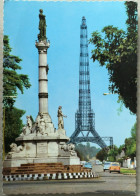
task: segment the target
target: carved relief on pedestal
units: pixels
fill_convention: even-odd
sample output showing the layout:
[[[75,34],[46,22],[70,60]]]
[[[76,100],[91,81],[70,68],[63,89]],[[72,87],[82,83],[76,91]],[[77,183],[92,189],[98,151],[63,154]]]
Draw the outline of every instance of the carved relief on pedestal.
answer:
[[[19,153],[24,150],[24,145],[19,145],[18,147],[16,143],[13,143],[10,145],[11,151],[8,153],[7,158],[11,158],[12,155],[15,154]]]
[[[75,149],[75,145],[73,144],[60,143],[59,150],[60,148],[60,154],[63,156],[69,156],[69,155],[73,156],[77,156],[77,154],[74,149]]]

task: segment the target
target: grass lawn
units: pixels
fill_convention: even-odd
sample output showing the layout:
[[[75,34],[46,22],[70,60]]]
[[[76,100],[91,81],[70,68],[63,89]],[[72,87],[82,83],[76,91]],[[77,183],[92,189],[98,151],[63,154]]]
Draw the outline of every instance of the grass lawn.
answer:
[[[121,168],[120,171],[120,173],[125,174],[136,174],[136,170],[132,169],[125,169]]]

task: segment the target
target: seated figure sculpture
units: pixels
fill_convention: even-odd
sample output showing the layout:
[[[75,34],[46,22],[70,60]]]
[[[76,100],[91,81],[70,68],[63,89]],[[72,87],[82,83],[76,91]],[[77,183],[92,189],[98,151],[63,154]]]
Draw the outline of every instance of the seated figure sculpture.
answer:
[[[46,127],[46,123],[42,113],[40,113],[37,118],[36,121],[36,130],[37,134],[40,134],[43,135],[48,133],[45,133]]]
[[[30,134],[32,129],[32,123],[31,116],[26,116],[27,120],[26,126],[23,127],[22,132],[20,135],[21,136]]]

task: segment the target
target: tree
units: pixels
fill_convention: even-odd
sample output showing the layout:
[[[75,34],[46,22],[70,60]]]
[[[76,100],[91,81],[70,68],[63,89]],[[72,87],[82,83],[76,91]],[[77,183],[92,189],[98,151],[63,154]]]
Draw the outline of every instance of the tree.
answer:
[[[9,145],[13,142],[15,142],[15,138],[21,133],[21,130],[23,126],[21,118],[25,113],[25,111],[23,110],[18,109],[14,107],[15,100],[12,96],[17,96],[17,89],[19,89],[23,95],[24,89],[24,88],[28,89],[31,85],[29,81],[29,79],[27,75],[17,73],[18,70],[21,70],[21,66],[19,64],[22,60],[18,57],[11,54],[12,49],[9,44],[9,40],[8,36],[5,35],[3,41],[4,45],[3,58],[3,93],[4,97],[3,101],[4,105],[4,113],[5,123],[4,121],[5,127],[4,131],[5,139],[5,150],[7,153],[10,149]]]
[[[78,156],[79,156],[81,160],[87,161],[95,156],[96,156],[97,152],[99,152],[100,149],[93,146],[90,146],[90,143],[88,142],[87,141],[86,145],[81,144],[81,143],[75,146],[75,149],[78,154]]]
[[[116,157],[118,154],[118,150],[117,146],[114,145],[112,149],[108,152],[108,160],[111,161],[116,161]]]
[[[123,151],[121,150],[125,150],[125,145],[123,144],[119,146],[121,147],[118,148],[118,154],[119,154]]]
[[[133,159],[136,155],[136,123],[135,123],[131,130],[131,137],[130,138],[126,138],[125,141],[125,153],[127,157],[129,157]]]
[[[132,1],[128,2],[125,2],[126,12],[128,17],[126,21],[127,28],[126,33],[124,30],[116,28],[111,25],[107,26],[102,29],[102,34],[96,31],[92,33],[92,37],[89,43],[94,44],[95,48],[92,52],[92,57],[93,61],[98,60],[101,66],[106,66],[109,76],[109,92],[114,93],[118,93],[118,102],[123,102],[126,107],[133,113],[136,114],[136,106],[137,98],[136,100],[137,82],[137,40],[138,30],[137,7],[137,3]]]
[[[126,138],[125,141],[125,152],[126,156],[132,158],[133,159],[136,155],[136,141],[132,138]]]
[[[3,93],[4,97],[3,104],[4,102],[4,107],[13,107],[15,100],[13,97],[9,97],[12,96],[17,96],[17,90],[18,88],[23,95],[24,90],[24,86],[27,90],[31,85],[29,82],[29,79],[27,75],[17,73],[17,70],[21,70],[21,66],[19,64],[22,60],[18,57],[11,54],[12,49],[9,44],[9,39],[7,35],[5,35],[3,41],[4,45],[3,58]]]
[[[23,110],[18,109],[14,107],[12,109],[10,108],[6,108],[5,113],[6,114],[5,117],[5,132],[4,130],[5,136],[5,152],[11,151],[10,150],[10,144],[14,142],[15,144],[15,138],[18,137],[21,132],[22,128],[23,128],[23,124],[21,118],[25,113],[25,111]]]
[[[107,160],[108,154],[106,150],[103,149],[101,150],[96,154],[96,158],[100,160],[100,161]]]
[[[131,130],[131,136],[136,142],[136,135],[137,123],[135,123]]]

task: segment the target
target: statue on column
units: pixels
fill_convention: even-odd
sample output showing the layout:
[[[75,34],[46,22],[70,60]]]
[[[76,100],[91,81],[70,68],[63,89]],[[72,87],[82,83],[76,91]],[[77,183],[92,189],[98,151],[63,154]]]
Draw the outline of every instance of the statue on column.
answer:
[[[46,22],[45,15],[43,15],[43,10],[42,9],[38,10],[40,11],[39,18],[40,22],[39,20],[39,27],[40,33],[38,35],[38,39],[39,41],[43,41],[47,39],[46,36]]]
[[[63,117],[68,117],[64,115],[63,116],[62,110],[62,106],[59,106],[58,109],[58,116],[57,114],[58,120],[58,129],[64,129],[64,124]]]

